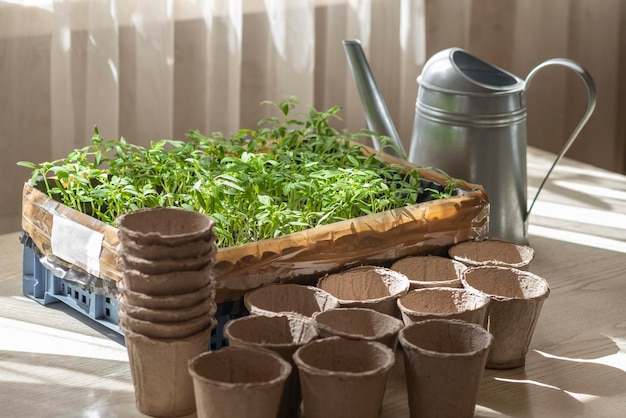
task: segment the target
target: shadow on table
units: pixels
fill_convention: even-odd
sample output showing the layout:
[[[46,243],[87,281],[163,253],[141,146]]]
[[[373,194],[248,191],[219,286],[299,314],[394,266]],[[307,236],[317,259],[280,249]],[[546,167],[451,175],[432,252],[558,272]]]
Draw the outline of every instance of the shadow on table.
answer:
[[[626,389],[626,371],[590,360],[562,357],[536,351],[528,352],[526,367],[509,370],[486,370],[478,401],[478,405],[511,417],[568,417],[580,415],[594,399],[622,399]],[[482,415],[479,406],[476,417],[492,416],[486,413]]]

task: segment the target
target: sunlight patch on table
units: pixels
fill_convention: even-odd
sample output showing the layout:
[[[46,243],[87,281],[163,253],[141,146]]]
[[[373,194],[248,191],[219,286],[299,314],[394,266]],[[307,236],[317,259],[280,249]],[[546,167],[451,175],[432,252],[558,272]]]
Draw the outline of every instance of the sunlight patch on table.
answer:
[[[548,353],[535,349],[534,351],[544,357],[571,362],[594,364],[602,365],[615,368],[617,370],[621,369],[626,359],[626,355],[623,349],[623,340],[618,338],[618,340],[605,334],[605,337],[613,340],[620,349],[618,352],[604,356],[600,356],[591,360],[560,356]],[[577,393],[578,395],[582,395],[581,393]]]
[[[111,390],[110,383],[97,374],[87,368],[84,371],[76,370],[66,367],[62,364],[54,365],[44,365],[40,364],[32,365],[21,362],[12,363],[3,359],[0,363],[0,382],[9,382],[23,385],[27,384],[34,385],[40,385],[48,387],[55,387],[58,391],[62,388],[82,388],[89,387],[90,390]],[[118,380],[114,390],[132,392],[134,389],[131,383]],[[62,381],[57,377],[63,375]]]
[[[573,362],[588,363],[593,363],[593,361],[590,361],[585,359],[581,359],[569,357],[560,356],[535,349],[534,351],[544,357],[553,359],[562,360]]]
[[[618,240],[571,231],[565,231],[558,229],[535,225],[530,224],[529,227],[529,235],[532,235],[557,240],[585,246],[623,253],[626,253],[626,242]]]
[[[581,402],[588,402],[594,399],[600,398],[599,396],[585,393],[579,393],[565,390],[556,386],[547,384],[533,380],[527,379],[518,379],[500,378],[496,377],[495,380],[509,383],[520,384],[527,384],[536,386],[544,388],[553,389],[565,393]]]
[[[584,189],[586,193],[597,197],[601,199],[607,199],[626,200],[626,190],[619,190],[611,188],[588,184],[584,185]],[[555,180],[553,185],[566,189],[574,191],[579,191],[581,187],[580,183],[568,181],[559,180]]]
[[[560,388],[555,386],[543,383],[528,379],[514,379],[497,377],[493,380],[511,383],[521,383],[534,385],[538,386],[557,390],[561,390]]]
[[[600,210],[578,207],[556,203],[542,202],[536,202],[530,214],[544,217],[557,219],[561,220],[572,221],[583,224],[620,229],[626,229],[626,214],[616,213],[611,213],[604,210]],[[626,200],[626,196],[623,198]]]
[[[586,167],[578,165],[575,166],[559,165],[556,168],[555,174],[563,175],[568,174],[572,174],[586,178],[591,181],[595,179],[602,179],[623,182],[623,175],[614,172],[603,170],[590,166]],[[529,174],[541,179],[545,176],[545,162],[537,161],[538,162],[528,161],[528,167],[527,169]],[[549,181],[554,182],[555,180],[551,177]]]
[[[475,416],[478,416],[482,418],[498,417],[502,417],[501,413],[491,408],[487,407],[483,405],[477,404],[476,407],[475,412],[476,412]]]
[[[0,327],[3,331],[3,335],[0,341],[0,350],[9,351],[89,358],[95,358],[103,360],[112,360],[124,362],[129,362],[126,348],[110,340],[82,335],[77,333],[6,318],[0,318]]]

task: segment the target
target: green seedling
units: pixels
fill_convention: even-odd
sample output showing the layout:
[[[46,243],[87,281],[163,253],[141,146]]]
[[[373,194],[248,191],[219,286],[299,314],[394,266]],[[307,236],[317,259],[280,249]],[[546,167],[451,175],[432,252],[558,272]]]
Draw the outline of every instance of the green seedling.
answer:
[[[420,175],[417,169],[407,169],[404,165],[387,164],[377,154],[365,154],[358,141],[376,134],[366,130],[358,133],[340,132],[331,127],[331,121],[338,119],[339,107],[333,107],[323,112],[312,109],[306,114],[293,114],[297,100],[290,97],[279,103],[263,102],[278,109],[279,116],[261,120],[257,129],[242,129],[228,137],[218,132],[206,135],[196,130],[188,132],[186,141],[164,139],[152,142],[147,148],[131,144],[124,139],[104,140],[96,128],[88,146],[71,152],[66,158],[38,164],[22,161],[17,164],[32,170],[31,182],[48,195],[66,205],[112,225],[118,216],[129,211],[147,207],[172,206],[195,210],[213,217],[216,221],[217,246],[227,247],[263,240],[343,220],[403,207],[417,203],[419,198]],[[436,198],[449,197],[451,188],[443,192],[435,191]],[[386,138],[380,137],[381,143],[387,143]]]

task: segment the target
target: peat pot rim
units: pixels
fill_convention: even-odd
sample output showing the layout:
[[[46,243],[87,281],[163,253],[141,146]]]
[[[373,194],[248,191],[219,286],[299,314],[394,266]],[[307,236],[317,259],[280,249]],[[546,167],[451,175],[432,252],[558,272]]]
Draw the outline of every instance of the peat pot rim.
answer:
[[[125,213],[119,216],[116,220],[120,241],[124,241],[126,236],[140,244],[155,244],[176,245],[214,236],[213,228],[215,224],[214,220],[208,216],[196,211],[175,207],[162,207],[145,208]],[[176,222],[169,225],[175,228],[180,228],[180,232],[168,233],[154,230],[153,225],[163,225],[163,220],[166,216]],[[187,229],[191,221],[198,229]],[[148,222],[145,229],[140,224]]]
[[[414,255],[401,258],[392,264],[390,268],[401,273],[406,275],[412,288],[437,287],[449,287],[458,288],[462,286],[461,281],[461,273],[468,268],[466,264],[448,257],[436,255]],[[443,266],[454,270],[454,275],[442,275],[443,271],[438,271],[438,277],[419,279],[410,275],[409,271],[413,266],[437,268]]]
[[[395,363],[395,353],[388,347],[382,343],[374,341],[349,339],[336,336],[337,337],[329,337],[315,340],[298,348],[294,354],[293,359],[298,369],[311,375],[320,376],[328,376],[329,374],[335,377],[342,377],[349,378],[375,376],[388,372]],[[381,364],[357,372],[327,369],[320,368],[310,364],[302,359],[303,354],[309,350],[315,350],[317,345],[329,345],[342,346],[340,345],[353,346],[349,348],[352,353],[362,347],[367,347],[371,355],[375,351],[383,357]],[[347,347],[342,347],[347,350]]]
[[[546,299],[550,293],[550,287],[547,281],[542,277],[528,271],[508,267],[490,266],[481,266],[479,267],[471,267],[463,272],[462,280],[464,287],[489,296],[492,300],[497,301],[523,300],[528,301],[540,301]],[[484,290],[471,283],[477,280],[471,276],[475,275],[479,278],[487,276],[492,279],[492,283],[507,281],[509,283],[517,284],[521,283],[534,285],[533,290],[528,287],[520,288],[521,291],[529,290],[531,294],[507,295],[492,292],[488,289]],[[497,279],[492,277],[497,275]]]
[[[468,288],[430,287],[410,290],[408,293],[402,296],[397,299],[397,305],[400,311],[415,316],[436,315],[441,317],[441,319],[446,319],[446,317],[455,316],[463,313],[472,312],[483,309],[488,305],[491,299],[489,295],[472,288]],[[417,311],[405,305],[406,302],[421,295],[427,293],[447,293],[451,295],[460,295],[465,294],[477,300],[481,305],[474,307],[465,307],[464,309],[453,312],[443,312],[436,310],[431,310]]]
[[[344,338],[354,339],[356,338],[368,341],[376,341],[388,336],[397,334],[404,326],[403,321],[393,316],[381,312],[371,308],[359,307],[340,307],[316,313],[313,317],[315,325],[328,333]],[[341,315],[343,313],[355,313],[360,316],[366,316],[370,318],[374,317],[378,317],[388,321],[384,329],[378,330],[380,334],[374,335],[363,335],[352,333],[337,329],[332,325],[319,321],[319,317],[336,315],[337,314]]]
[[[186,293],[165,295],[152,295],[128,289],[125,279],[123,279],[116,282],[117,289],[120,297],[125,299],[126,303],[151,309],[172,310],[176,310],[200,303],[206,299],[215,299],[216,287],[215,280],[197,290]],[[181,299],[186,303],[180,303]]]
[[[327,274],[319,279],[317,283],[317,287],[325,291],[338,300],[340,305],[353,304],[373,304],[386,301],[397,298],[405,294],[409,291],[410,285],[409,279],[403,274],[384,267],[372,265],[364,265],[350,268],[336,273]],[[351,299],[343,298],[335,294],[323,287],[327,281],[336,280],[341,281],[343,276],[353,274],[360,271],[373,271],[379,273],[378,278],[382,281],[389,291],[388,295],[373,298],[363,299]],[[392,287],[389,282],[395,282],[393,287],[394,291],[392,293]]]
[[[230,320],[225,324],[223,332],[225,337],[230,340],[240,342],[247,346],[257,347],[266,349],[283,348],[305,345],[319,337],[312,319],[302,315],[284,314],[277,314],[275,315],[249,315]],[[247,322],[264,322],[268,323],[277,322],[282,322],[288,320],[288,327],[292,327],[293,322],[297,322],[301,323],[303,327],[309,328],[301,342],[280,342],[254,341],[242,338],[237,335],[233,335],[233,329]]]
[[[459,358],[472,356],[491,348],[494,338],[492,334],[480,325],[457,319],[429,319],[405,326],[398,334],[398,338],[400,343],[403,348],[409,348],[429,357],[442,358],[456,357]],[[450,332],[449,334],[456,337],[463,328],[467,331],[473,332],[483,341],[479,341],[475,338],[470,339],[471,343],[477,345],[470,350],[459,352],[447,352],[437,351],[421,347],[410,340],[411,334],[420,330],[418,328],[437,327],[444,325],[451,327],[456,328],[457,332]]]
[[[281,292],[286,293],[298,292],[298,297],[303,299],[310,298],[314,299],[319,309],[317,312],[338,307],[340,301],[334,296],[325,290],[315,286],[293,283],[270,283],[253,289],[246,292],[243,297],[243,303],[247,310],[252,314],[256,314],[269,316],[282,315],[294,315],[302,317],[306,319],[311,319],[314,312],[310,315],[297,311],[274,310],[265,303],[259,303],[259,297],[262,302],[266,302],[263,298],[269,295],[276,297],[275,292]],[[281,303],[286,305],[291,302],[284,298]],[[289,298],[293,301],[294,297]]]
[[[208,313],[182,322],[160,322],[141,320],[128,315],[125,311],[122,305],[118,311],[119,321],[119,327],[125,333],[129,331],[135,334],[143,335],[149,338],[157,340],[171,340],[184,339],[192,335],[195,335],[204,330],[216,328],[217,323],[217,319]]]
[[[240,389],[263,388],[279,384],[288,378],[292,370],[292,366],[278,354],[270,350],[262,348],[245,346],[236,347],[232,346],[228,346],[214,351],[207,351],[189,360],[188,365],[188,369],[191,376],[206,385],[217,387],[224,389]],[[216,357],[224,357],[234,355],[242,355],[238,360],[249,361],[253,364],[261,358],[266,361],[274,361],[279,368],[278,375],[268,380],[264,380],[256,382],[231,382],[220,380],[212,379],[200,374],[196,370],[196,366],[203,362],[210,362]],[[250,361],[252,356],[254,356],[254,361]]]
[[[492,266],[509,267],[521,269],[527,269],[529,265],[533,260],[535,255],[534,249],[530,246],[517,244],[513,242],[496,239],[489,239],[478,241],[466,241],[456,244],[449,248],[448,255],[453,259],[461,262],[469,267],[488,266]],[[501,252],[507,250],[515,249],[521,259],[518,261],[509,261],[493,258],[475,257],[475,253],[471,250],[482,247],[490,254]]]

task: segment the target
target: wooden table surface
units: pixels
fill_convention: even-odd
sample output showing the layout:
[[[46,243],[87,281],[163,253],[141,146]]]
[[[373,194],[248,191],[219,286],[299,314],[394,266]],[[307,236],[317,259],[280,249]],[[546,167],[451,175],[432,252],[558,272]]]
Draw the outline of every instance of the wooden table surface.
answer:
[[[510,370],[486,370],[480,391],[476,413],[476,417],[626,417],[626,177],[565,159],[555,169],[531,214],[529,239],[537,254],[529,269],[548,280],[552,292],[544,304],[524,367]],[[114,332],[87,319],[62,303],[43,306],[22,295],[22,254],[18,232],[0,236],[0,417],[140,417],[134,406],[134,395],[126,351]],[[381,417],[388,418],[408,417],[402,357],[400,352],[390,377]],[[531,149],[528,158],[529,198],[534,194],[554,155]]]

